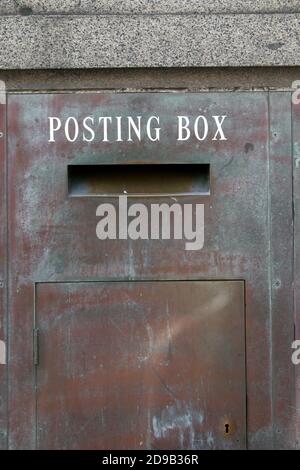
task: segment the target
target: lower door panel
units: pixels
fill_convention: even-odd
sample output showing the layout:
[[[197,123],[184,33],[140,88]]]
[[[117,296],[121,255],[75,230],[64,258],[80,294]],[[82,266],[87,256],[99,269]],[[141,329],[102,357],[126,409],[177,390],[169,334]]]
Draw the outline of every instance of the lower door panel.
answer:
[[[37,448],[46,449],[207,449],[246,448],[246,425],[244,287],[243,281],[157,281],[110,282],[41,283],[36,285],[35,327],[39,330],[39,360],[36,368],[37,412]]]

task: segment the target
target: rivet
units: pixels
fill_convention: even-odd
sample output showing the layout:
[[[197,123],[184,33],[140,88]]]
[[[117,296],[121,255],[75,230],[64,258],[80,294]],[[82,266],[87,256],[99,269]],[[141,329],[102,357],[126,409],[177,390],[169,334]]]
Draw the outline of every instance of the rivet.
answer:
[[[278,278],[274,283],[274,287],[276,288],[280,288],[281,286],[281,282]]]
[[[0,131],[0,137],[1,139],[4,135],[3,132]]]

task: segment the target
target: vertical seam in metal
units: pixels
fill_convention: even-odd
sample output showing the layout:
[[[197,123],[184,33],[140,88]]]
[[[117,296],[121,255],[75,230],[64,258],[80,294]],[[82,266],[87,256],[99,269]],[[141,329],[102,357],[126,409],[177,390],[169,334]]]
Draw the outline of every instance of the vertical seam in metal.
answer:
[[[296,282],[296,261],[295,238],[296,235],[295,230],[295,199],[294,176],[294,166],[295,162],[294,155],[294,135],[293,118],[293,114],[292,93],[290,93],[290,109],[291,131],[291,174],[292,196],[292,267],[293,289],[293,296],[292,300],[293,310],[294,336],[294,341],[296,336],[296,288],[295,290]],[[294,395],[296,415],[297,415],[297,370],[294,366]],[[295,443],[295,448],[297,448],[297,416],[295,416],[294,421]]]
[[[37,431],[38,423],[38,414],[37,393],[37,365],[35,359],[34,361],[36,352],[34,350],[33,353],[33,368],[34,378],[33,376],[34,384],[35,408],[35,449],[37,449],[38,443],[38,429]],[[37,284],[38,283],[34,282],[33,303],[33,342],[36,342],[37,340],[35,337],[37,325],[36,324],[36,292]],[[37,345],[33,344],[35,348],[35,346]]]
[[[270,105],[271,107],[270,91],[268,91],[268,137],[267,174],[268,196],[267,200],[267,204],[268,210],[267,209],[268,231],[268,277],[269,315],[269,359],[270,363],[269,368],[269,379],[270,383],[269,385],[271,404],[271,414],[272,436],[272,446],[274,449],[274,421],[273,378],[273,321],[272,314],[273,316],[272,305],[272,296],[273,292],[272,285],[272,274],[271,270],[272,252],[272,235],[271,202],[271,177],[270,173],[271,169],[270,159],[271,149],[271,118]]]
[[[247,329],[246,327],[247,323],[247,313],[246,290],[246,282],[244,279],[243,284],[243,297],[244,295],[243,301],[244,313],[243,317],[244,341],[244,353],[245,379],[244,377],[245,383],[245,445],[247,451],[249,447],[248,436],[248,391],[247,368]]]
[[[6,392],[7,396],[6,400],[7,428],[7,432],[6,441],[7,449],[9,449],[9,391],[10,369],[9,353],[10,349],[9,326],[10,322],[9,307],[9,283],[10,279],[9,274],[9,215],[8,206],[9,202],[8,187],[8,96],[6,92],[5,109],[5,159],[4,157],[5,165],[5,173],[4,178],[5,186],[4,190],[5,198],[5,238],[6,236],[5,244],[6,254],[5,252],[6,259],[5,274],[6,278],[5,283],[6,292],[5,290],[6,326],[6,339],[7,343],[6,352]]]

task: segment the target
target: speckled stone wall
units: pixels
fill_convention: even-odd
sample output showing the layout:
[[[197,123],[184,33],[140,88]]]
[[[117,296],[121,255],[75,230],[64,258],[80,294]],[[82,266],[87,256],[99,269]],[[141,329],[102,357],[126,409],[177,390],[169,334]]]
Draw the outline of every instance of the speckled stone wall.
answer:
[[[178,2],[174,0],[154,1],[137,0],[129,1],[50,1],[18,0],[14,2],[2,1],[0,8],[0,69],[60,69],[132,67],[232,67],[259,66],[294,66],[300,63],[299,29],[300,9],[300,1],[235,1],[229,0],[208,2],[191,0]]]
[[[299,11],[300,0],[208,0],[63,0],[1,0],[0,10],[0,14],[83,14],[125,14],[140,13],[144,14],[163,13],[246,13],[252,12],[263,13],[283,13]]]

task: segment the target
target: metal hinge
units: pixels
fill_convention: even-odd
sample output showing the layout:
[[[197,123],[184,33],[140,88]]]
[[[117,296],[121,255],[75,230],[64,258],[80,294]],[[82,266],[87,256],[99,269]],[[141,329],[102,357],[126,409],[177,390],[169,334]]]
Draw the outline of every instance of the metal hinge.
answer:
[[[33,357],[34,365],[37,366],[39,362],[39,330],[38,328],[34,328],[33,331]]]

